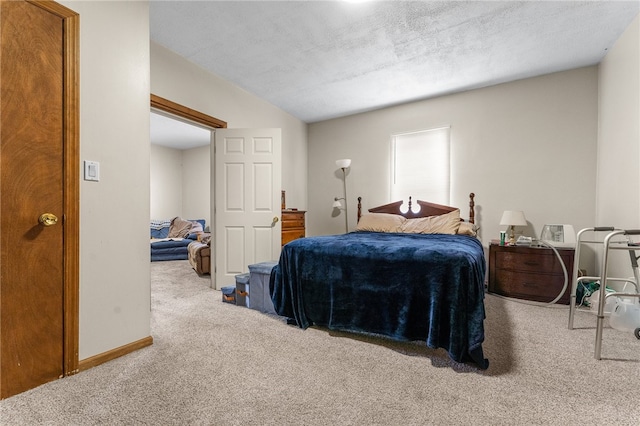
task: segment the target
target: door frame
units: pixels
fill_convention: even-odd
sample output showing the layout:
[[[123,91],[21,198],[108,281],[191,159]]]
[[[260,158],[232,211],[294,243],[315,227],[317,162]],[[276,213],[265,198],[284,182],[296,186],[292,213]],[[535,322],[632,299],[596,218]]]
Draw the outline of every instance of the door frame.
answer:
[[[80,185],[79,126],[80,109],[79,102],[79,56],[80,18],[78,13],[54,1],[26,0],[28,2],[62,19],[63,27],[63,151],[63,225],[63,304],[62,308],[63,320],[63,352],[62,369],[64,377],[78,372],[79,340],[79,220],[80,209],[79,204]]]
[[[151,109],[161,111],[205,126],[213,131],[219,128],[227,128],[227,123],[224,121],[196,110],[187,107],[154,94],[150,94],[150,101]],[[213,179],[214,175],[213,171],[214,164],[210,156],[210,167],[211,191],[212,195],[214,191]],[[212,286],[215,281],[215,250],[212,259],[213,264],[211,270],[211,274]],[[215,218],[214,209],[210,209],[212,213],[210,220],[212,229],[215,229]],[[214,206],[215,198],[210,196],[210,206]],[[216,148],[212,146],[212,152]]]
[[[153,94],[150,94],[150,102],[151,108],[159,110],[206,126],[214,129],[217,128],[227,128],[227,124],[226,122],[216,118],[192,109],[177,103]]]

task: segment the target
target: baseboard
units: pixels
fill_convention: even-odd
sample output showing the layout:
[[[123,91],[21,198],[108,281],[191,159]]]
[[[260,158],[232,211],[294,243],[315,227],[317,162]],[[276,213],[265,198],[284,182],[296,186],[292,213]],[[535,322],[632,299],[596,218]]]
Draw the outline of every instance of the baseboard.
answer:
[[[131,343],[111,350],[91,357],[78,362],[78,371],[84,371],[117,358],[153,344],[153,339],[151,335],[147,337]]]

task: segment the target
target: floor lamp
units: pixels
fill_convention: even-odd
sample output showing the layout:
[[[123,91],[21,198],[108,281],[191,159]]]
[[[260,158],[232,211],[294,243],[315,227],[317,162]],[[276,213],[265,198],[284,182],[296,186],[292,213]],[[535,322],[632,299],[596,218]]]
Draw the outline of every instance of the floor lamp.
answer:
[[[344,196],[340,198],[335,196],[333,206],[335,208],[341,208],[340,201],[341,200],[345,201],[344,202],[345,230],[348,234],[348,223],[347,202],[346,179],[346,170],[350,167],[351,161],[350,159],[341,159],[336,161],[337,166],[342,169],[343,173],[343,183],[344,193],[343,191]]]

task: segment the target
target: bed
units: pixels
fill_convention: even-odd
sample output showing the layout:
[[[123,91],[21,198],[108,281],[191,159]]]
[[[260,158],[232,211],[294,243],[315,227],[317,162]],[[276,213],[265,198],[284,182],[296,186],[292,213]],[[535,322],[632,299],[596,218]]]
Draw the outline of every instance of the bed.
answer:
[[[203,234],[205,226],[205,220],[201,219],[195,220],[186,220],[179,217],[175,217],[169,220],[152,220],[150,224],[150,251],[151,261],[188,260],[188,248],[190,244],[198,240],[198,236]]]
[[[270,292],[276,312],[303,329],[315,325],[335,330],[382,335],[400,341],[424,341],[429,348],[444,348],[452,360],[460,363],[473,362],[481,369],[488,369],[489,362],[484,357],[482,346],[484,339],[484,281],[486,266],[482,244],[475,235],[474,214],[474,194],[470,194],[469,222],[461,221],[458,208],[417,200],[420,211],[413,211],[410,199],[408,212],[401,212],[402,201],[370,209],[368,214],[361,215],[361,201],[359,197],[357,230],[343,235],[310,237],[292,241],[283,247],[279,261],[270,274]]]

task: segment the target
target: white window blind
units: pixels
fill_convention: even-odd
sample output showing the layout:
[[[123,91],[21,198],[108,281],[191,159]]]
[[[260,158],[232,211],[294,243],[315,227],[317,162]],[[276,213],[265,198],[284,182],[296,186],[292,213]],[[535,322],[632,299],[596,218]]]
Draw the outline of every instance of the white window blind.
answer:
[[[403,200],[407,202],[409,195],[415,203],[418,199],[431,202],[448,205],[450,201],[450,127],[444,127],[435,129],[409,133],[392,135],[392,164],[391,201]]]

